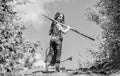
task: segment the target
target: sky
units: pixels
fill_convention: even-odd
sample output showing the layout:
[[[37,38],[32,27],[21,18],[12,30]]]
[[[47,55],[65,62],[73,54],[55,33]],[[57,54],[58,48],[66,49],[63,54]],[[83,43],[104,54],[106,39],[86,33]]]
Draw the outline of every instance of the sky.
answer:
[[[45,52],[46,50],[49,46],[50,37],[48,35],[51,23],[52,22],[45,18],[40,15],[41,12],[52,18],[53,18],[56,12],[60,12],[64,13],[65,17],[65,24],[69,25],[73,28],[77,30],[82,33],[94,38],[96,38],[100,33],[101,29],[94,23],[89,21],[86,15],[85,16],[86,10],[89,6],[94,4],[95,2],[95,0],[34,0],[35,4],[32,5],[22,6],[27,8],[21,9],[22,7],[19,8],[20,11],[20,9],[26,13],[27,13],[26,15],[22,15],[23,19],[22,20],[27,24],[26,29],[24,32],[25,39],[26,39],[33,42],[40,41],[41,43],[41,47],[44,49],[40,52],[44,60],[45,56]],[[63,40],[62,51],[61,60],[63,60],[71,56],[73,57],[73,59],[72,61],[68,61],[61,63],[62,68],[63,67],[70,68],[74,68],[74,69],[78,68],[78,59],[81,62],[83,67],[86,67],[87,61],[91,61],[91,64],[94,59],[92,57],[89,53],[88,50],[96,47],[95,45],[96,41],[93,41],[82,36],[78,34],[71,31],[70,30],[67,34],[63,34],[64,39]]]

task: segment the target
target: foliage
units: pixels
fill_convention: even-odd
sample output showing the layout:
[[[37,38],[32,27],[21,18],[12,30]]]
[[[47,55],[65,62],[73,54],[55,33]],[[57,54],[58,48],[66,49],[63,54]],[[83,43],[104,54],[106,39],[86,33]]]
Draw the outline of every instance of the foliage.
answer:
[[[118,0],[100,0],[94,5],[93,6],[93,7],[89,9],[88,14],[88,16],[89,20],[94,22],[98,25],[103,29],[102,34],[102,39],[104,40],[100,46],[99,47],[101,51],[104,51],[100,54],[102,55],[103,57],[103,54],[105,59],[99,61],[99,63],[97,63],[97,65],[93,68],[101,69],[105,72],[108,72],[109,73],[120,69],[119,65],[120,67],[120,1]]]
[[[36,43],[32,43],[28,41],[27,43],[23,37],[23,30],[25,30],[25,25],[21,22],[19,21],[19,17],[16,15],[20,12],[17,12],[13,11],[13,7],[15,7],[15,6],[11,4],[15,1],[19,3],[21,2],[18,0],[0,0],[0,76],[2,75],[3,76],[12,76],[12,75],[14,72],[20,70],[18,69],[22,69],[26,66],[19,61],[20,59],[24,59],[23,63],[26,63],[27,59],[30,55],[31,53],[37,49],[38,46],[39,48],[39,44],[38,42]],[[23,68],[21,67],[22,65],[23,67]]]

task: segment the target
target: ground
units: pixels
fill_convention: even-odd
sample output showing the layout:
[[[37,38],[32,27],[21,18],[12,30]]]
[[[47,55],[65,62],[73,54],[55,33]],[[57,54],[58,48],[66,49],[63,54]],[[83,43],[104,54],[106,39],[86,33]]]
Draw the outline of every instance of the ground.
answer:
[[[20,74],[22,75],[16,75],[19,76],[120,76],[120,72],[117,73],[112,75],[108,75],[98,74],[93,73],[89,71],[82,71],[78,70],[80,71],[76,70],[72,70],[66,71],[65,70],[61,72],[55,72],[45,73],[41,70],[37,69],[32,69],[25,71],[21,71]],[[17,74],[18,74],[18,73],[17,72]]]

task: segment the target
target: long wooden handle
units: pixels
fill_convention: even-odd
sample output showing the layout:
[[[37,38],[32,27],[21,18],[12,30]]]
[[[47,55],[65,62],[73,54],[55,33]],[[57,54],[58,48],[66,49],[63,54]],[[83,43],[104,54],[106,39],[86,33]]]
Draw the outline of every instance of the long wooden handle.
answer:
[[[92,38],[79,32],[76,30],[71,28],[70,30],[83,36],[91,40],[95,41],[96,40]],[[60,23],[61,25],[66,26],[66,25],[55,20],[43,14],[42,15],[47,18],[51,21]]]
[[[91,40],[95,41],[96,40],[92,38],[79,32],[78,31],[71,28],[70,30],[79,34],[85,37],[90,39]]]

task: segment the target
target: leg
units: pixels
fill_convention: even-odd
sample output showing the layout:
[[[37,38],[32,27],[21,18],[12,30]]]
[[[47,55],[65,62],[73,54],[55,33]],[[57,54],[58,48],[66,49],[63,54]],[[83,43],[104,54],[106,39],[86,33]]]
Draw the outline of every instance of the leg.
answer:
[[[62,41],[58,41],[56,47],[56,71],[58,71],[59,73],[60,69],[60,64],[61,52],[62,45]]]
[[[46,51],[46,61],[45,59],[46,65],[46,72],[48,70],[48,66],[51,65],[52,60],[54,55],[54,46],[52,41],[50,41],[50,47],[48,55]]]
[[[50,46],[49,52],[46,56],[46,60],[44,61],[50,63],[54,55],[53,47],[52,49]]]

